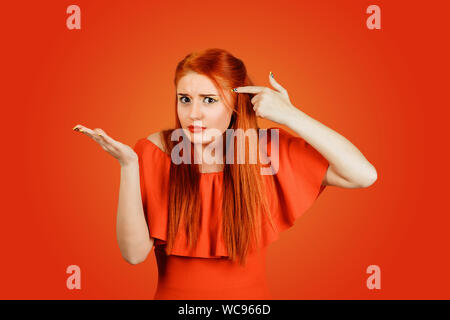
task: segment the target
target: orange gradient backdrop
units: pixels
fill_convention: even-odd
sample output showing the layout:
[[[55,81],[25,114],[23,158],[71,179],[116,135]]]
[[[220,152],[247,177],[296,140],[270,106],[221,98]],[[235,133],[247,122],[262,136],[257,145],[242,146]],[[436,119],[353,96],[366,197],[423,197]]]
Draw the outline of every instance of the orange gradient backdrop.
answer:
[[[389,1],[73,1],[37,1],[3,4],[2,9],[2,130],[3,206],[0,234],[2,253],[0,299],[152,299],[157,283],[157,269],[153,249],[145,263],[131,266],[122,258],[116,240],[116,215],[120,176],[120,163],[85,135],[72,131],[76,124],[103,129],[112,137],[131,146],[140,138],[174,125],[174,72],[177,63],[190,52],[215,47],[226,49],[244,61],[251,78],[258,85],[270,87],[268,75],[271,70],[277,81],[287,89],[293,105],[351,141],[378,170],[378,182],[366,189],[344,189],[328,186],[313,206],[268,249],[267,271],[270,288],[275,299],[416,299],[449,298],[449,216],[446,202],[447,140],[448,99],[445,95],[448,65],[447,58],[444,1],[429,1],[416,7],[411,2]],[[381,31],[366,28],[366,7],[375,3],[381,7]],[[81,30],[67,30],[66,9],[71,3],[81,7]],[[66,268],[73,263],[81,268],[82,290],[68,290]],[[368,290],[366,267],[377,264],[381,269],[381,290]],[[260,118],[262,127],[278,125]]]

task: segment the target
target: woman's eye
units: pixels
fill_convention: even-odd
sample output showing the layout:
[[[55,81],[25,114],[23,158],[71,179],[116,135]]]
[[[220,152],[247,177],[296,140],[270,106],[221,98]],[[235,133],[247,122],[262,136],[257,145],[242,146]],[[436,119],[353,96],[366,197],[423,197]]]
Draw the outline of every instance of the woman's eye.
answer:
[[[182,98],[181,96],[179,100],[183,103],[186,103],[182,100],[185,98],[188,98],[183,96]]]
[[[210,103],[207,104],[213,103],[218,101],[217,100],[209,97],[205,97],[205,99],[210,99]]]

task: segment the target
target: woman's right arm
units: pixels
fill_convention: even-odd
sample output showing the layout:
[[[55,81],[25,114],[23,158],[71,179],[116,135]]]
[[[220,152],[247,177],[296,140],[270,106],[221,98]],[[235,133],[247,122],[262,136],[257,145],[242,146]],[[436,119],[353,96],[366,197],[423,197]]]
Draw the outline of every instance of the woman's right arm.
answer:
[[[150,238],[146,222],[142,203],[140,187],[139,164],[137,160],[121,166],[121,175],[119,195],[117,215],[117,223],[116,227],[117,235],[117,239],[121,253],[125,260],[131,264],[137,264],[143,262],[152,248],[154,239]]]
[[[77,125],[72,129],[84,133],[100,144],[101,147],[119,161],[121,168],[121,175],[116,226],[116,232],[119,248],[124,259],[131,264],[137,264],[143,262],[153,247],[154,239],[150,237],[144,213],[140,187],[139,164],[138,157],[132,148],[122,143],[111,138],[102,130],[97,128],[93,130],[80,125]]]

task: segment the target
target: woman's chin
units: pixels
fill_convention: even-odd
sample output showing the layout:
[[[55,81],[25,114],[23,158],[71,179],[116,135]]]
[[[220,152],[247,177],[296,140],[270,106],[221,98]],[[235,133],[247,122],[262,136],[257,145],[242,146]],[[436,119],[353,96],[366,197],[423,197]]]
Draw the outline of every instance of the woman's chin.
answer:
[[[191,136],[190,134],[189,138],[191,142],[191,143],[196,144],[208,144],[213,141],[212,140],[211,138],[206,138],[201,135],[195,135],[191,133]]]

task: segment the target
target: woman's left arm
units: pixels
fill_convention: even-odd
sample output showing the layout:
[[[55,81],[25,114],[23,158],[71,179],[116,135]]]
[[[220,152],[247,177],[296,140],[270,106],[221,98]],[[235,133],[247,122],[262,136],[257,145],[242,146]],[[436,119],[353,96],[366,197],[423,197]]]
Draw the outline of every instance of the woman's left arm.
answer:
[[[285,125],[294,131],[322,155],[330,164],[323,180],[322,184],[347,188],[363,188],[368,187],[374,183],[377,179],[377,172],[375,168],[353,144],[343,136],[314,119],[292,105],[287,92],[273,77],[271,72],[268,80],[277,91],[266,87],[256,86],[245,86],[236,88],[233,92],[255,94],[251,101],[254,106],[253,108],[257,116]]]

